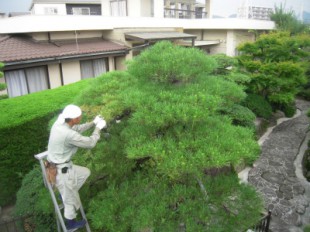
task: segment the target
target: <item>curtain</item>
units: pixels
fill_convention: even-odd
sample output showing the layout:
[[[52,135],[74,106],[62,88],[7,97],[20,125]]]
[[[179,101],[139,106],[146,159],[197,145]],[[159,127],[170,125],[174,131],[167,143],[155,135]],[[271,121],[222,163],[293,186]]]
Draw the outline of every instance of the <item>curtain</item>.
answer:
[[[7,86],[8,94],[11,97],[15,97],[24,95],[28,93],[26,78],[24,71],[25,70],[17,70],[15,71],[9,71],[5,72],[5,78]]]
[[[102,74],[102,73],[106,73],[106,59],[98,59],[94,60],[90,60],[80,61],[81,73],[81,78],[84,79],[85,79],[98,76]]]
[[[46,70],[45,67],[39,67],[37,68],[25,69],[29,88],[29,93],[37,92],[40,91],[48,89],[47,76]]]
[[[81,79],[85,79],[89,78],[94,77],[94,75],[92,66],[92,62],[91,60],[87,60],[85,61],[80,61],[81,73]]]
[[[111,15],[112,16],[127,16],[126,11],[126,0],[112,0],[114,1],[110,1]]]
[[[93,63],[94,73],[94,77],[101,75],[102,73],[106,73],[105,59],[96,59],[98,60],[94,60]]]
[[[48,89],[48,79],[46,69],[46,67],[37,67],[35,68],[30,68],[11,71],[9,71],[5,72],[5,77],[7,85],[8,93],[10,97],[15,97],[25,95],[29,93],[31,93]]]

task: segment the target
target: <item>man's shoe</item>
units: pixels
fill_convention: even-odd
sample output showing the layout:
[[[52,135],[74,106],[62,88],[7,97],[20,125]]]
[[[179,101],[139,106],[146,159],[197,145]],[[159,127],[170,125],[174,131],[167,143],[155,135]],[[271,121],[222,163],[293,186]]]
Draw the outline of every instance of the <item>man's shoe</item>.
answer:
[[[80,221],[76,221],[75,219],[70,220],[68,218],[66,221],[66,226],[68,230],[76,229],[84,227],[86,225],[86,221],[84,219]]]

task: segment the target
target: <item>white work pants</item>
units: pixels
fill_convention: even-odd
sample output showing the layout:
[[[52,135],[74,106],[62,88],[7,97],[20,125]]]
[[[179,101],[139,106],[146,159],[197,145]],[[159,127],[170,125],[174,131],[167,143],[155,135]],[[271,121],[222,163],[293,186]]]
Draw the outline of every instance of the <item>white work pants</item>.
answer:
[[[70,164],[58,165],[57,167],[57,171],[56,186],[61,194],[64,205],[64,217],[69,220],[76,218],[76,212],[80,207],[81,203],[78,191],[82,186],[90,175],[90,171],[88,168],[76,165]],[[60,169],[67,166],[69,167],[67,173],[62,173]]]

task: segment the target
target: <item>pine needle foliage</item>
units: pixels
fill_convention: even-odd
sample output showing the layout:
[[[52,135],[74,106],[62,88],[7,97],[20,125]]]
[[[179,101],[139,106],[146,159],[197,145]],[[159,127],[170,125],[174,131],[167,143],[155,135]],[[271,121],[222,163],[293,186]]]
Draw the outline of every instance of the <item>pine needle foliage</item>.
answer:
[[[258,220],[262,207],[260,199],[249,186],[240,185],[233,170],[226,176],[211,178],[204,174],[206,169],[229,167],[234,167],[242,163],[252,163],[259,155],[259,147],[250,128],[234,124],[233,119],[228,113],[223,114],[223,109],[234,109],[247,97],[242,88],[234,82],[225,79],[212,73],[217,65],[214,59],[193,48],[188,49],[177,46],[169,42],[160,42],[145,51],[128,64],[128,72],[111,72],[95,79],[77,102],[90,115],[101,113],[108,122],[107,137],[101,140],[97,146],[83,156],[76,156],[82,164],[87,165],[92,171],[91,182],[86,193],[91,200],[89,216],[94,227],[99,231],[174,231],[183,224],[190,231],[241,231],[247,229]],[[215,213],[211,210],[214,203]],[[243,219],[251,215],[249,220]],[[197,183],[203,183],[203,187]]]

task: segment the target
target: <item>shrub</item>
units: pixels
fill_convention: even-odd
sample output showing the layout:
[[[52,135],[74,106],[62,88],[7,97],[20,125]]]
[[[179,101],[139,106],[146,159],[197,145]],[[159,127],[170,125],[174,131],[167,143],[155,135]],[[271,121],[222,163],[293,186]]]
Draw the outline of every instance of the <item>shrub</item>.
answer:
[[[217,63],[217,67],[216,68],[213,72],[214,74],[219,75],[226,75],[230,73],[234,66],[235,66],[239,63],[238,62],[235,58],[228,56],[224,54],[218,54],[210,56],[215,59]]]
[[[8,97],[8,95],[6,94],[2,94],[4,95],[0,95],[0,100],[7,99]]]
[[[93,228],[100,231],[178,231],[178,229],[186,227],[186,231],[245,231],[249,225],[254,225],[261,218],[259,213],[253,213],[262,208],[261,201],[256,195],[254,190],[248,186],[238,184],[238,179],[234,176],[219,176],[212,179],[205,179],[203,183],[206,187],[208,200],[206,200],[206,195],[197,187],[197,183],[192,179],[188,179],[186,184],[182,183],[169,184],[164,178],[159,178],[154,175],[147,175],[147,177],[142,173],[137,173],[135,178],[127,179],[120,186],[114,183],[110,185],[106,191],[102,192],[91,202],[89,216]],[[212,205],[207,203],[212,201]]]
[[[286,117],[293,117],[296,112],[296,106],[293,104],[284,104],[286,105],[282,105],[280,108],[285,114]]]
[[[55,221],[54,208],[52,201],[47,189],[44,187],[41,169],[39,166],[35,166],[30,172],[25,175],[22,181],[21,187],[17,193],[17,199],[14,210],[14,215],[18,217],[29,217],[30,224],[36,225],[35,226],[32,231],[38,231],[36,232],[44,231],[48,231],[52,232],[57,230]]]
[[[310,225],[306,225],[304,229],[304,232],[310,232]]]
[[[310,110],[307,111],[307,116],[310,117]]]
[[[299,93],[298,95],[304,98],[304,99],[309,101],[310,99],[310,88],[304,88],[306,89],[302,89]]]
[[[272,108],[271,106],[262,96],[254,94],[248,94],[244,101],[243,100],[242,105],[248,108],[253,112],[254,112],[257,117],[261,117],[267,119],[269,119],[272,115]]]
[[[224,108],[223,113],[224,113],[228,115],[233,121],[234,124],[251,128],[251,129],[255,129],[255,126],[254,121],[256,117],[255,115],[250,109],[240,105],[234,105],[233,107],[226,110]]]
[[[88,79],[73,84],[67,85],[53,89],[46,90],[18,97],[12,98],[7,99],[0,101],[0,107],[1,111],[0,118],[0,129],[5,128],[16,126],[23,124],[36,118],[41,117],[60,110],[67,104],[72,102],[74,97],[80,93],[89,83],[92,79]]]
[[[305,75],[306,68],[304,60],[309,56],[308,48],[310,44],[309,36],[301,35],[292,36],[287,32],[274,32],[276,33],[263,34],[253,43],[246,42],[237,48],[243,53],[238,57],[240,65],[246,70],[251,77],[251,81],[247,85],[247,91],[256,94],[261,95],[271,103],[278,106],[283,105],[288,105],[294,102],[295,97],[298,92],[300,87],[307,82]]]

